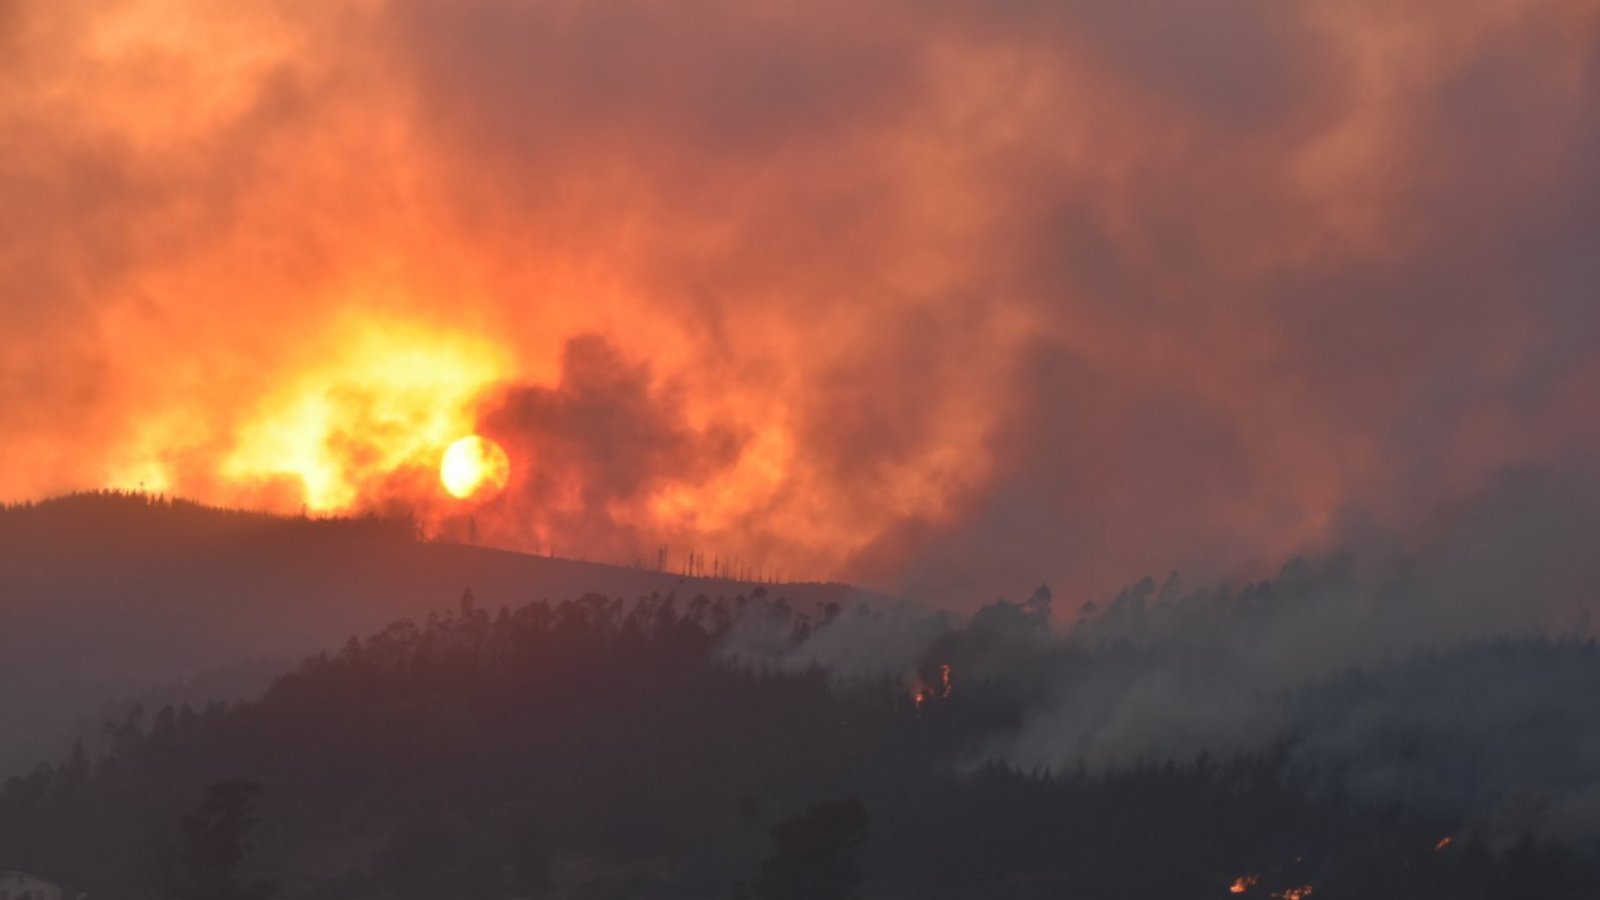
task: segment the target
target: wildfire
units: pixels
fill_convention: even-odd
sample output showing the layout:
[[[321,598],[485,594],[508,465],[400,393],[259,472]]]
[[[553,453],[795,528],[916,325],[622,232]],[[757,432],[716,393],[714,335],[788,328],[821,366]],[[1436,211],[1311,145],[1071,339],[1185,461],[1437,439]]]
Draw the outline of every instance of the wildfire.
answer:
[[[1314,888],[1310,885],[1301,885],[1274,892],[1269,895],[1272,900],[1304,900],[1314,894]],[[1259,873],[1237,877],[1229,887],[1229,892],[1233,894],[1244,894],[1258,885],[1262,877]]]
[[[223,477],[237,484],[284,483],[309,510],[323,512],[351,509],[370,487],[406,468],[425,473],[438,465],[439,455],[453,440],[473,430],[473,402],[485,387],[504,375],[507,365],[502,355],[485,341],[442,335],[416,327],[366,321],[355,324],[335,354],[288,383],[261,406],[240,433],[237,445],[222,466]]]
[[[919,678],[913,687],[911,693],[911,697],[916,708],[920,710],[931,700],[948,700],[953,694],[953,667],[949,664],[940,664],[937,683],[929,686]]]
[[[1435,845],[1434,850],[1437,852],[1442,851],[1450,846],[1453,842],[1453,838],[1447,835],[1439,840]]]

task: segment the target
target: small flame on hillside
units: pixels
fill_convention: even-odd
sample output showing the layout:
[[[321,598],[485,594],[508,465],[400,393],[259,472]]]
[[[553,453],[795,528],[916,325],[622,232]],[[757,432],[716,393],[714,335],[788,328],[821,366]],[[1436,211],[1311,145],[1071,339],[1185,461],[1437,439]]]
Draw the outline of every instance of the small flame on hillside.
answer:
[[[1276,892],[1270,895],[1277,900],[1303,900],[1314,893],[1312,885],[1303,885],[1303,886],[1287,888],[1281,892]]]
[[[937,684],[931,685],[924,682],[919,678],[912,689],[911,696],[914,704],[919,710],[932,700],[948,700],[953,694],[953,670],[951,664],[940,664]]]
[[[1230,893],[1237,894],[1243,894],[1260,881],[1260,875],[1246,875],[1235,879],[1229,888]]]
[[[1435,852],[1446,850],[1453,842],[1453,838],[1447,835],[1439,840],[1434,847]]]

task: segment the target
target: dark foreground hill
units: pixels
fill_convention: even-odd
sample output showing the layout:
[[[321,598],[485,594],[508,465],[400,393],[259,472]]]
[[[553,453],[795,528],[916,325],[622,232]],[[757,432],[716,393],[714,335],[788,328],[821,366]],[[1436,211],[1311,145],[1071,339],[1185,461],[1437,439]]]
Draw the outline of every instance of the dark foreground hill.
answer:
[[[1227,897],[1495,900],[1600,897],[1600,859],[1589,845],[1523,836],[1506,840],[1442,811],[1371,802],[1346,789],[1339,772],[1297,764],[1293,740],[1256,754],[1043,773],[973,762],[1021,722],[1029,690],[1001,679],[953,683],[942,666],[965,667],[997,648],[1061,656],[1016,630],[1034,610],[1004,606],[943,638],[925,666],[929,686],[911,697],[897,681],[833,682],[820,671],[756,671],[729,662],[722,649],[746,617],[758,616],[798,646],[837,619],[810,620],[769,601],[645,598],[631,605],[596,595],[491,613],[469,603],[420,625],[404,622],[304,664],[252,703],[136,714],[110,728],[112,747],[98,760],[79,752],[0,789],[0,865],[43,873],[104,900],[193,897],[335,900],[602,898],[1074,898],[1109,900]],[[1590,645],[1536,643],[1467,648],[1465,662],[1424,665],[1565,670],[1600,679],[1600,657]],[[1080,653],[1066,663],[1084,673],[1125,666],[1125,650]],[[1414,758],[1440,749],[1398,734],[1392,754]],[[1402,669],[1384,678],[1426,693],[1429,679]],[[1339,691],[1359,699],[1378,685],[1345,685]]]
[[[1499,900],[1600,897],[1600,650],[1585,629],[1556,637],[1511,629],[1411,567],[1364,569],[1343,557],[1288,563],[1275,579],[1237,590],[1145,581],[1055,627],[1049,591],[983,608],[967,622],[830,585],[760,588],[416,542],[407,522],[285,520],[127,498],[90,497],[5,513],[9,696],[24,710],[33,683],[75,697],[193,667],[317,643],[328,649],[234,705],[173,702],[119,715],[91,742],[0,785],[0,866],[38,873],[105,900],[344,900],[735,897],[756,900],[1223,897]],[[362,641],[318,640],[316,631],[371,633]]]
[[[223,510],[136,494],[98,493],[0,509],[0,775],[18,770],[65,748],[62,737],[76,725],[95,722],[108,703],[157,694],[196,702],[252,696],[296,659],[350,635],[368,633],[397,618],[422,616],[469,587],[486,608],[574,598],[589,590],[630,598],[655,592],[733,596],[753,589],[749,584],[416,539],[414,525],[403,519],[312,519]],[[862,593],[838,584],[787,584],[781,590],[798,604],[847,603]]]

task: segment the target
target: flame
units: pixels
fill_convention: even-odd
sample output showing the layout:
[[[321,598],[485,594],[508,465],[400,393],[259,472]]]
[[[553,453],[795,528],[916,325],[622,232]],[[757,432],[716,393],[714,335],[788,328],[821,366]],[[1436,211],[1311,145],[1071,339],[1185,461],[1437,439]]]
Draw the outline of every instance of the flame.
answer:
[[[1310,4],[1295,38],[1313,37],[1340,78],[1297,79],[1290,128],[1231,129],[1185,91],[1151,90],[1113,59],[1068,52],[1007,15],[983,29],[958,29],[909,5],[754,16],[623,70],[609,92],[567,91],[563,78],[594,54],[627,52],[636,28],[567,14],[567,4],[525,4],[504,24],[576,39],[551,43],[549,65],[506,67],[498,44],[480,59],[457,59],[454,43],[485,4],[432,4],[428,16],[398,14],[386,0],[108,0],[4,5],[7,83],[0,95],[7,172],[21,172],[38,219],[0,254],[8,302],[0,387],[7,438],[0,502],[101,485],[179,493],[212,503],[333,512],[443,494],[434,467],[448,442],[472,431],[480,389],[498,379],[552,385],[562,344],[578,334],[604,334],[681,397],[690,430],[713,428],[726,454],[630,484],[626,502],[508,515],[501,535],[633,560],[629,542],[753,559],[813,577],[898,584],[919,565],[928,583],[966,584],[983,565],[984,510],[1016,491],[1037,492],[1040,509],[1072,508],[1055,526],[1102,521],[1077,557],[1018,541],[1014,554],[1083,595],[1108,589],[1083,558],[1189,560],[1224,537],[1266,559],[1313,544],[1350,505],[1389,509],[1388,414],[1347,403],[1348,381],[1319,369],[1257,398],[1249,389],[1282,358],[1322,353],[1325,338],[1273,319],[1239,353],[1232,322],[1295,265],[1326,273],[1432,271],[1430,253],[1454,243],[1432,218],[1434,192],[1460,186],[1514,217],[1525,194],[1574,178],[1573,128],[1592,51],[1588,26],[1560,27],[1536,65],[1500,68],[1536,101],[1506,184],[1461,183],[1474,169],[1434,110],[1438,84],[1483,52],[1513,58],[1523,29],[1501,29],[1509,2],[1401,16],[1382,3]],[[757,83],[793,60],[721,45],[855,55],[887,34],[886,57],[845,94],[837,77],[797,81],[806,102],[773,113],[755,155],[705,108],[705,85]],[[1488,406],[1439,483],[1457,486],[1589,420],[1552,401],[1542,428]],[[1070,241],[1143,263],[1112,287],[1076,266],[1040,266],[1033,235],[1044,199],[1066,191],[1082,202],[1083,228]],[[1206,438],[1200,456],[1153,450],[1128,492],[1094,479],[1167,403],[1186,414],[1174,427]],[[1202,317],[1123,314],[1116,293],[1165,298],[1170,280],[1196,275],[1245,305]],[[1134,138],[1153,129],[1226,164],[1202,181]],[[1063,434],[1041,411],[1070,407],[1077,430],[1109,436],[1062,461],[1034,452]],[[1233,472],[1236,439],[1261,475],[1236,497],[1189,473]],[[1124,515],[1148,490],[1185,524],[1169,533]],[[1147,223],[1178,223],[1196,250],[1167,261],[1148,237]],[[400,318],[404,327],[366,324],[322,342],[333,311]],[[1494,349],[1497,373],[1541,335],[1513,327]],[[1528,23],[1586,23],[1590,3],[1563,0]],[[639,34],[684,16],[667,4],[640,4]],[[1084,397],[1052,401],[1065,369],[1032,361],[1071,361]],[[483,88],[510,76],[534,102],[506,106]],[[1374,340],[1405,347],[1422,316],[1403,316]],[[555,469],[551,492],[584,497],[582,484]],[[1440,153],[1423,192],[1398,189]],[[705,203],[706,183],[724,184],[735,203]],[[873,115],[890,95],[912,115]],[[1043,154],[1070,166],[1004,165]],[[771,178],[765,158],[794,163]]]
[[[506,375],[505,360],[493,344],[471,338],[442,336],[407,324],[367,322],[354,325],[329,359],[313,365],[263,402],[240,430],[240,437],[222,466],[223,477],[236,485],[266,489],[287,482],[289,496],[297,495],[311,512],[337,512],[355,508],[380,483],[405,470],[424,467],[431,474],[448,444],[474,429],[474,402],[483,390]]]
[[[1261,876],[1258,874],[1241,876],[1235,879],[1229,888],[1230,893],[1236,894],[1240,894],[1244,893],[1259,882]]]
[[[949,664],[940,664],[938,679],[935,685],[926,684],[919,676],[912,684],[910,691],[910,695],[915,707],[920,710],[929,702],[933,700],[947,700],[951,697],[953,690],[953,667]]]
[[[1303,900],[1313,894],[1315,889],[1310,885],[1304,885],[1297,887],[1290,887],[1280,892],[1276,892],[1270,895],[1277,900]]]
[[[1434,849],[1436,852],[1444,850],[1453,843],[1453,838],[1447,835],[1442,838],[1435,844]]]

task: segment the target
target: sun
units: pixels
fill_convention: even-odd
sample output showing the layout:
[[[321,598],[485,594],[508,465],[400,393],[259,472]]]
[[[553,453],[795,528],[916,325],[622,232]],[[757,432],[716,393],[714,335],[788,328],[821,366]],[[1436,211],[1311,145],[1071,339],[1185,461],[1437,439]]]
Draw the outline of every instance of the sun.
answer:
[[[477,435],[470,435],[452,442],[443,455],[440,467],[440,479],[446,491],[456,498],[465,499],[485,491],[498,491],[506,485],[510,470],[509,459],[504,449],[494,442]]]

